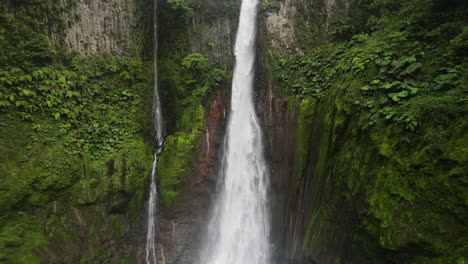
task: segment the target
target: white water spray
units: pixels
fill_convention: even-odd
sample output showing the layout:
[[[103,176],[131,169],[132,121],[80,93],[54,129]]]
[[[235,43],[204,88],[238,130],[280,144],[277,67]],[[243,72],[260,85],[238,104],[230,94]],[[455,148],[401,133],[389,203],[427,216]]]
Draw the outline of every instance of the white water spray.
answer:
[[[269,184],[269,175],[264,161],[261,128],[255,112],[252,93],[254,72],[257,0],[242,0],[240,18],[235,47],[236,62],[233,79],[231,103],[231,108],[224,149],[224,156],[220,178],[220,192],[216,202],[210,222],[205,244],[201,254],[200,264],[266,264],[270,261],[268,233],[270,227],[267,206],[267,192]]]
[[[154,46],[154,88],[153,116],[155,136],[157,144],[155,149],[153,165],[151,175],[150,196],[148,202],[148,215],[147,232],[146,255],[146,264],[157,264],[155,240],[156,232],[155,228],[156,222],[157,190],[156,182],[157,162],[157,155],[161,152],[164,139],[163,136],[163,125],[162,112],[158,87],[158,75],[157,58],[158,52],[157,17],[157,0],[154,1],[154,26],[153,30]]]

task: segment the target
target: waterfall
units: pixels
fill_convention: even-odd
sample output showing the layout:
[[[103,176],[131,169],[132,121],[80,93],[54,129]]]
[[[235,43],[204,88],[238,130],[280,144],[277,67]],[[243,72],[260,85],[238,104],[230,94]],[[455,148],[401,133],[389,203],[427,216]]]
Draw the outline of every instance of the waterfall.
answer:
[[[255,111],[253,99],[253,85],[255,54],[256,19],[257,9],[257,0],[242,0],[239,26],[236,39],[235,48],[236,63],[233,77],[231,103],[231,108],[225,140],[223,161],[219,179],[219,192],[213,210],[199,261],[200,264],[266,264],[270,261],[268,232],[270,227],[267,206],[267,192],[269,184],[269,174],[264,160],[261,128]]]
[[[158,47],[157,22],[157,0],[155,0],[154,4],[153,38],[154,42],[153,60],[154,66],[154,85],[153,118],[155,137],[156,143],[157,143],[154,154],[154,158],[151,175],[150,195],[148,202],[147,236],[146,249],[146,264],[157,264],[156,255],[155,238],[156,232],[155,228],[157,212],[156,213],[157,199],[157,188],[156,184],[157,162],[157,155],[161,153],[164,139],[163,130],[163,125],[162,112],[158,87],[158,69],[157,65]]]

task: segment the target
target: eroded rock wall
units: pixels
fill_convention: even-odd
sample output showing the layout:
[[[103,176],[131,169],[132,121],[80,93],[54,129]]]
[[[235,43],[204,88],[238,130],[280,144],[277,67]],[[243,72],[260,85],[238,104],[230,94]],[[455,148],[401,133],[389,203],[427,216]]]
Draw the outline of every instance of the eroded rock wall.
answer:
[[[295,16],[297,15],[297,11],[294,0],[286,0],[284,1],[274,1],[264,8],[264,15],[263,17],[266,28],[267,37],[271,50],[279,54],[287,56],[301,55],[303,53],[297,41],[296,33],[294,23]]]
[[[35,95],[28,104],[28,118],[21,118],[19,114],[25,109],[1,107],[0,168],[1,187],[0,196],[0,263],[100,263],[135,262],[144,247],[143,206],[147,181],[151,169],[152,151],[150,132],[152,82],[151,63],[145,63],[142,57],[144,42],[135,42],[135,36],[142,37],[144,27],[135,21],[149,18],[152,22],[152,5],[148,6],[147,13],[137,13],[144,1],[6,1],[2,2],[2,20],[0,32],[2,54],[13,58],[2,63],[2,73],[13,69],[27,76],[27,94]],[[14,84],[7,88],[2,85],[2,93],[15,94],[18,90]],[[85,129],[92,126],[117,133],[100,133],[95,129]],[[130,121],[126,125],[111,123],[110,119]],[[49,100],[48,107],[41,106],[41,100]],[[75,94],[77,100],[68,100]],[[21,57],[14,53],[20,49]],[[70,53],[76,49],[80,54]],[[122,105],[116,106],[122,98]],[[73,112],[73,117],[65,114]],[[128,78],[121,79],[125,73]]]
[[[279,80],[268,74],[275,70],[284,73],[270,59],[276,56],[286,60],[295,53],[282,52],[281,44],[291,40],[278,40],[282,34],[273,34],[276,28],[272,21],[279,27],[285,23],[283,19],[271,19],[278,16],[287,17],[282,9],[285,2],[267,10],[263,18],[266,29],[262,33],[259,70],[266,76],[257,87],[264,95],[258,102],[266,105],[263,117],[265,126],[270,128],[268,151],[272,170],[272,192],[274,223],[272,231],[279,249],[276,255],[279,259],[293,263],[452,263],[463,262],[466,252],[459,242],[466,239],[465,225],[459,215],[466,215],[467,207],[459,195],[463,176],[451,172],[467,169],[457,154],[465,150],[455,148],[457,140],[466,137],[460,135],[460,128],[467,126],[463,118],[467,111],[457,108],[454,98],[446,99],[452,110],[442,110],[447,116],[447,123],[439,124],[441,117],[420,116],[417,129],[403,126],[397,122],[368,123],[369,112],[376,110],[364,109],[349,101],[352,93],[361,88],[361,75],[348,70],[328,77],[333,80],[323,95],[309,96],[299,93],[286,93],[278,84]],[[339,18],[354,19],[354,28],[368,26],[359,19],[374,12],[366,3],[355,1],[294,1],[292,27],[283,27],[291,32],[282,32],[283,36],[294,34],[305,55],[324,47],[332,49],[353,37],[362,36],[370,39],[366,44],[378,40],[381,32],[374,33],[375,28],[341,34],[334,30],[345,23]],[[407,102],[398,104],[407,106],[403,112],[419,107],[418,99],[429,103],[424,108],[428,116],[434,111],[439,113],[435,98],[445,97],[467,86],[461,82],[435,96],[416,95]],[[445,4],[453,8],[454,3],[438,2],[427,14],[416,8],[410,11],[403,5],[405,12],[415,12],[424,21]],[[439,40],[447,45],[462,31],[460,26],[455,34],[434,40],[434,47]],[[440,64],[462,63],[456,55]],[[437,177],[451,177],[452,184],[439,183]],[[372,59],[363,72],[377,78],[372,72]],[[294,79],[302,69],[296,65],[290,70]],[[395,46],[399,53],[404,43],[414,41],[407,38]],[[411,48],[398,56],[416,56]],[[420,30],[430,31],[441,25],[436,23]],[[323,57],[305,57],[320,64]],[[431,74],[419,74],[419,78],[433,79]],[[383,18],[395,19],[392,23],[399,24],[400,16]],[[311,81],[302,86],[321,87]],[[274,108],[275,102],[284,102],[280,108]],[[353,17],[347,13],[351,9],[356,12]],[[424,57],[423,61],[429,65],[430,58]],[[348,52],[350,45],[339,51]],[[421,3],[413,0],[413,8]],[[320,65],[319,72],[329,66]],[[444,48],[432,48],[435,53]],[[368,51],[364,45],[358,48]],[[427,152],[434,147],[437,151]],[[311,76],[321,76],[316,72]],[[454,9],[447,8],[446,13]],[[466,7],[459,3],[459,8]]]
[[[178,194],[171,200],[170,204],[160,203],[159,208],[158,257],[159,263],[177,263],[190,264],[196,262],[198,251],[203,240],[202,236],[214,195],[217,179],[225,128],[230,101],[230,82],[229,77],[223,85],[210,92],[208,96],[201,101],[200,105],[203,109],[203,120],[199,131],[189,153],[187,163],[181,170],[175,173],[177,178],[180,182],[176,188]],[[171,75],[174,69],[183,71],[182,68],[166,67],[172,63],[180,64],[184,57],[190,54],[199,53],[206,57],[211,64],[227,72],[228,76],[234,65],[234,44],[240,1],[208,0],[198,0],[193,2],[193,16],[184,23],[176,11],[172,16],[168,12],[165,20],[174,19],[179,23],[177,32],[171,28],[175,24],[161,22],[159,26],[161,31],[160,38],[161,48],[160,52],[161,74],[161,82],[162,98],[166,111],[165,117],[168,121],[168,137],[174,138],[192,128],[182,128],[178,119],[174,117],[181,113],[172,113],[176,107],[182,111],[190,111],[190,105],[179,106],[177,100],[178,94],[172,93],[176,87],[177,77]],[[167,147],[176,149],[182,146],[166,146],[163,155],[168,152]],[[178,47],[176,52],[170,52],[174,45]],[[166,155],[165,159],[170,160]]]
[[[137,10],[137,1],[115,0],[106,1],[92,0],[78,0],[67,16],[68,22],[64,29],[64,42],[70,50],[76,50],[81,54],[86,56],[105,53],[120,56],[127,54],[135,48],[135,35],[138,27],[137,23],[138,19],[136,14]],[[148,10],[153,8],[148,6]]]
[[[194,15],[191,21],[191,29],[188,36],[190,43],[190,52],[206,54],[211,61],[220,65],[223,69],[230,70],[233,68],[234,58],[234,44],[238,18],[237,16],[241,1],[237,0],[230,1],[224,0],[195,0]]]

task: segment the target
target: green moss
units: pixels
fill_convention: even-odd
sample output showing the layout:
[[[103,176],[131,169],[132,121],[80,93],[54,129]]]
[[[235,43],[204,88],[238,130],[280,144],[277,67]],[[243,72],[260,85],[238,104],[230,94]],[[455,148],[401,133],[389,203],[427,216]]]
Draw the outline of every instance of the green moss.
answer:
[[[111,215],[109,218],[112,226],[113,234],[116,240],[120,240],[121,238],[121,231],[120,216],[118,215]]]
[[[189,111],[192,123],[194,126],[190,132],[177,132],[168,136],[165,141],[163,154],[158,159],[158,172],[157,172],[161,197],[165,205],[169,207],[174,198],[179,193],[184,174],[187,173],[187,170],[190,166],[193,155],[193,151],[198,143],[198,140],[204,126],[204,110],[200,104],[193,112]]]
[[[462,175],[466,174],[468,153],[462,141],[467,140],[465,134],[467,123],[460,119],[453,120],[448,128],[437,125],[440,119],[428,120],[422,123],[416,132],[411,132],[399,123],[392,123],[367,129],[359,128],[359,120],[366,116],[366,111],[343,107],[346,101],[346,93],[334,89],[321,100],[313,105],[306,112],[314,113],[305,122],[300,111],[298,122],[298,130],[315,140],[308,140],[307,146],[316,153],[306,158],[306,167],[313,170],[312,175],[306,174],[302,177],[313,177],[314,183],[309,191],[315,198],[303,243],[304,251],[317,246],[316,241],[321,241],[321,246],[334,242],[324,239],[323,227],[334,224],[333,219],[343,217],[340,209],[343,195],[347,198],[348,207],[358,203],[367,207],[367,213],[359,218],[365,233],[371,236],[356,236],[356,245],[364,247],[372,263],[377,263],[383,259],[396,263],[453,263],[464,255],[465,225],[462,220],[465,213],[466,199],[461,194],[467,191]],[[298,140],[298,152],[304,144]],[[328,113],[322,115],[316,113]]]
[[[306,249],[310,246],[310,242],[315,238],[318,237],[319,233],[320,232],[313,232],[314,225],[320,210],[316,210],[312,215],[308,221],[308,222],[305,235],[304,236],[302,243],[302,246],[303,250],[308,250]],[[312,233],[315,236],[313,237],[312,238]]]
[[[0,26],[0,116],[0,209],[2,213],[0,220],[0,262],[15,263],[63,262],[78,263],[82,258],[86,263],[93,262],[93,249],[101,253],[107,250],[100,242],[112,239],[111,234],[121,237],[115,215],[109,216],[110,210],[116,210],[123,223],[136,229],[143,204],[145,187],[150,173],[152,160],[152,144],[148,141],[151,124],[151,113],[152,73],[148,70],[151,63],[135,58],[98,55],[86,59],[78,55],[53,46],[45,30],[42,18],[47,14],[47,29],[53,32],[60,32],[58,18],[63,17],[67,3],[54,3],[57,1],[35,1],[13,4],[1,3]]]
[[[338,246],[329,234],[349,228],[340,220],[349,217],[356,219],[353,250],[362,254],[354,256],[356,263],[455,263],[466,256],[466,225],[463,220],[466,216],[467,200],[462,194],[467,192],[466,181],[467,163],[466,132],[466,66],[468,61],[460,56],[459,49],[465,35],[466,19],[462,15],[468,7],[460,2],[452,2],[452,8],[440,1],[377,1],[363,2],[334,16],[335,24],[322,28],[325,15],[310,7],[324,1],[314,1],[299,5],[295,28],[306,53],[303,57],[278,59],[274,75],[280,87],[273,90],[302,101],[298,114],[296,155],[297,183],[309,210],[305,215],[302,247],[306,254],[320,253]]]
[[[210,61],[206,55],[199,53],[192,53],[189,49],[191,25],[180,19],[180,13],[174,10],[174,1],[162,4],[159,15],[159,21],[160,35],[165,37],[160,39],[159,48],[159,85],[161,93],[165,123],[168,135],[164,143],[163,153],[158,158],[158,169],[157,174],[159,193],[165,206],[169,208],[173,200],[181,190],[184,177],[191,165],[192,159],[196,154],[195,149],[199,142],[199,138],[204,128],[204,108],[215,90],[224,86],[228,75],[226,71],[220,69],[217,65]],[[212,12],[207,12],[205,19],[211,19]]]
[[[297,151],[297,158],[296,165],[298,169],[298,173],[296,176],[296,181],[297,187],[302,179],[307,162],[309,152],[310,140],[311,135],[310,132],[310,128],[313,124],[312,123],[313,119],[311,118],[314,113],[314,107],[315,102],[312,100],[302,100],[300,106],[298,115],[297,128]]]
[[[2,158],[0,162],[1,171],[0,178],[2,182],[2,186],[0,198],[0,209],[5,212],[14,207],[20,206],[25,199],[35,206],[43,206],[49,202],[51,198],[51,192],[57,192],[69,186],[80,177],[81,171],[79,164],[78,158],[65,152],[65,147],[63,141],[59,141],[54,143],[40,142],[34,139],[44,135],[31,129],[31,125],[20,121],[2,120],[3,124],[0,128],[1,133],[0,140],[0,151]]]
[[[121,264],[125,264],[132,263],[130,262],[126,259],[120,259],[118,263]]]
[[[144,204],[145,198],[145,190],[147,189],[142,186],[139,190],[138,188],[131,198],[129,202],[129,206],[128,211],[130,227],[134,230],[138,230],[139,226],[140,214]]]
[[[23,213],[18,213],[9,224],[3,226],[0,230],[0,261],[3,261],[14,264],[18,263],[40,263],[39,258],[35,253],[47,246],[47,239],[42,235],[39,222],[32,217],[28,216]]]

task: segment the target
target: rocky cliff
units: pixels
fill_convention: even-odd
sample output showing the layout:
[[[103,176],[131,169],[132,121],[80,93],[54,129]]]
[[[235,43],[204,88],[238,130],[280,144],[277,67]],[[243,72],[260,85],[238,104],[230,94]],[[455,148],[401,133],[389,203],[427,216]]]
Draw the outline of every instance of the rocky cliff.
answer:
[[[460,195],[466,187],[463,182],[465,147],[455,147],[464,136],[460,133],[466,125],[464,103],[450,96],[465,90],[467,84],[462,72],[453,69],[467,63],[460,56],[457,39],[463,38],[466,22],[457,11],[467,7],[459,1],[448,2],[434,1],[423,8],[421,1],[385,3],[373,0],[373,5],[363,1],[296,1],[291,4],[287,2],[268,3],[263,24],[265,28],[260,36],[260,82],[259,88],[265,95],[259,102],[266,111],[263,115],[269,132],[269,149],[273,183],[272,195],[275,220],[273,232],[281,260],[303,263],[462,263],[467,253],[461,242],[466,238],[466,226],[462,220],[467,212],[467,204]],[[443,28],[452,23],[452,32],[428,38],[435,28]],[[437,80],[452,71],[453,80],[442,89]],[[450,17],[450,22],[433,19],[437,16]],[[412,92],[406,92],[409,86],[393,86],[401,83],[411,84]],[[402,18],[411,14],[418,15],[402,23]],[[281,33],[277,33],[277,25],[285,25]],[[399,11],[395,13],[388,13],[388,8]],[[298,52],[292,52],[286,47],[293,47]],[[436,59],[444,53],[445,60]],[[281,40],[281,35],[290,37]]]
[[[412,58],[419,36],[402,40],[398,34],[413,34],[402,26],[396,31],[393,23],[400,23],[402,14],[421,13],[421,17],[409,23],[419,26],[417,30],[447,26],[439,21],[427,21],[424,17],[436,16],[431,12],[456,12],[450,6],[440,10],[434,7],[420,11],[418,1],[394,4],[377,3],[373,6],[361,1],[282,1],[262,3],[258,37],[258,54],[255,101],[265,129],[266,151],[272,172],[271,207],[273,215],[272,246],[275,260],[281,263],[404,263],[460,261],[465,253],[461,245],[466,227],[460,220],[467,210],[457,188],[463,186],[459,172],[465,170],[461,156],[448,153],[460,153],[465,150],[452,148],[464,124],[461,118],[464,114],[463,108],[447,90],[455,95],[465,88],[460,72],[453,69],[440,72],[440,78],[453,71],[451,84],[431,91],[431,86],[440,87],[437,81],[429,84],[422,80],[435,73],[420,66],[434,63],[434,56]],[[195,3],[191,20],[165,18],[159,35],[167,37],[161,43],[161,84],[166,102],[166,114],[171,120],[169,142],[161,159],[168,164],[159,168],[163,212],[160,224],[160,260],[166,263],[191,263],[195,258],[204,221],[215,193],[215,185],[229,92],[229,77],[222,85],[189,103],[180,100],[191,93],[181,87],[186,77],[174,73],[187,71],[176,62],[187,63],[187,53],[204,53],[211,63],[229,71],[232,60],[231,50],[235,23],[232,17],[232,3],[208,3],[213,8],[220,7],[218,19],[204,13],[203,3]],[[454,47],[446,61],[437,61],[439,67],[454,62],[460,64],[458,48]],[[463,35],[460,23],[446,39],[452,43]],[[440,188],[442,175],[453,175],[453,184]],[[436,127],[447,132],[441,137],[434,137],[431,131]],[[389,8],[399,8],[399,14],[392,16],[385,12]],[[228,21],[231,29],[217,30]],[[171,26],[177,22],[181,26],[175,33]],[[213,30],[223,38],[216,37],[204,29]],[[434,226],[434,220],[444,224],[445,228]],[[425,113],[441,113],[421,119]],[[369,93],[379,89],[389,89],[384,92]],[[432,101],[437,93],[442,101]],[[428,45],[434,40],[429,40],[426,49],[438,49]],[[431,156],[438,162],[426,163]],[[371,12],[378,12],[378,17],[371,17]],[[445,109],[443,101],[452,105]],[[383,35],[384,30],[395,31]],[[430,215],[430,209],[439,212]]]
[[[233,46],[239,2],[209,1],[200,0],[192,2],[190,16],[185,12],[168,12],[175,9],[169,4],[162,4],[159,20],[160,36],[160,85],[163,96],[163,110],[169,132],[166,140],[163,154],[159,158],[158,176],[161,193],[158,240],[159,248],[159,262],[164,263],[193,263],[197,255],[197,250],[201,240],[200,236],[206,219],[215,185],[224,130],[229,103],[230,72],[233,66]],[[187,85],[187,79],[197,78],[201,75],[205,79],[199,82],[210,90],[200,93],[196,91],[205,88],[195,85]],[[206,83],[206,78],[210,79],[217,71],[223,77],[214,83]],[[195,63],[198,70],[191,68]],[[178,29],[174,31],[174,24]],[[191,99],[187,103],[187,97]]]
[[[271,171],[272,246],[274,261],[278,263],[462,263],[467,255],[465,246],[467,209],[466,194],[466,140],[467,38],[466,3],[457,0],[443,1],[413,0],[409,1],[285,0],[261,2],[259,21],[255,100],[265,133],[266,155]],[[153,1],[47,1],[1,2],[4,12],[0,14],[0,178],[0,263],[72,263],[80,261],[98,263],[143,263],[146,226],[145,203],[154,141],[151,136],[152,72],[152,29]],[[159,81],[167,134],[163,153],[158,158],[159,211],[157,234],[159,263],[191,263],[195,261],[216,186],[218,168],[229,105],[230,83],[239,1],[187,0],[158,1]]]
[[[136,42],[138,36],[142,34],[141,29],[137,24],[141,18],[137,13],[138,8],[144,8],[138,5],[144,1],[133,1],[113,0],[111,1],[81,0],[76,2],[66,16],[67,24],[63,32],[63,41],[69,49],[78,51],[82,55],[88,55],[108,53],[119,56],[129,53],[138,49],[142,45]],[[146,8],[151,9],[153,4],[147,1]]]
[[[143,38],[148,27],[137,25],[136,21],[148,19],[140,10],[153,4],[140,1],[8,1],[1,4],[0,40],[1,52],[1,100],[0,175],[2,184],[0,189],[0,263],[22,263],[135,262],[136,256],[144,254],[143,205],[151,163],[152,142],[149,134],[151,110],[152,75],[150,66],[141,55],[148,54],[144,46],[153,40]],[[132,59],[121,55],[133,55]],[[153,15],[148,14],[150,22]]]

